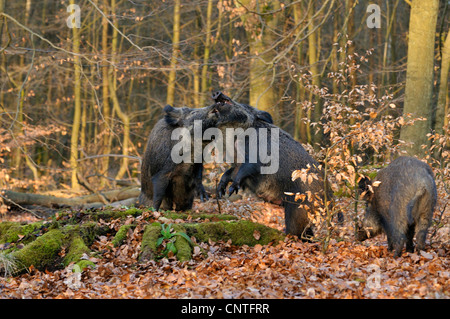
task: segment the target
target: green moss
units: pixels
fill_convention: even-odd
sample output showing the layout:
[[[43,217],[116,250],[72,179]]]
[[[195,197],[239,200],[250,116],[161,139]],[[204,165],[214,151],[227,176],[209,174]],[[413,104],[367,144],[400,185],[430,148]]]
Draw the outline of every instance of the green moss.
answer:
[[[90,250],[86,245],[84,241],[81,236],[77,232],[73,232],[71,236],[67,254],[66,255],[63,260],[63,264],[64,266],[68,266],[71,262],[77,263],[81,258],[84,254],[89,254]]]
[[[129,224],[127,225],[122,225],[117,232],[112,242],[115,248],[121,245],[126,238],[127,236],[128,230],[135,227],[135,225]]]
[[[102,226],[95,222],[88,222],[81,225],[79,230],[80,234],[87,245],[91,245],[95,240],[98,236],[106,235],[107,234],[111,232],[111,230],[108,225],[102,225]]]
[[[176,236],[176,239],[174,244],[177,250],[176,256],[179,261],[186,261],[191,259],[192,257],[192,249],[191,245],[184,237],[180,236]],[[172,226],[175,232],[181,232],[186,233],[186,232],[185,228],[180,225],[176,224]]]
[[[144,233],[142,238],[141,247],[141,253],[139,259],[140,262],[145,262],[149,260],[154,259],[156,254],[156,244],[157,240],[161,235],[161,223],[153,223],[145,226]]]
[[[0,243],[13,242],[17,241],[18,239],[18,233],[21,227],[20,223],[14,222],[4,222],[0,223]]]
[[[277,242],[284,239],[285,235],[281,232],[275,229],[256,223],[249,221],[242,220],[240,221],[236,221],[228,222],[224,221],[207,223],[191,224],[185,224],[184,226],[187,232],[188,236],[193,236],[199,240],[207,243],[209,239],[213,241],[220,241],[218,240],[227,241],[231,239],[233,245],[246,245],[253,246],[257,244],[265,245],[273,241]]]
[[[238,217],[231,215],[214,214],[198,213],[185,213],[169,211],[167,211],[163,213],[166,218],[169,218],[174,220],[177,219],[181,219],[185,220],[190,218],[190,219],[194,220],[199,219],[208,219],[212,221],[227,220],[236,220],[239,218]]]
[[[89,267],[94,268],[96,267],[95,263],[91,262],[93,261],[85,260],[84,259],[79,261],[75,264],[79,266],[82,271]]]
[[[11,243],[16,242],[23,237],[27,237],[39,232],[43,224],[42,220],[41,222],[29,223],[31,224],[22,225],[16,222],[4,222],[0,223],[0,243],[4,243],[8,242]],[[29,242],[28,238],[23,239],[23,243]]]
[[[126,218],[127,216],[131,216],[136,217],[142,214],[142,210],[134,207],[126,210],[113,210],[115,209],[109,210],[105,210],[99,211],[95,214],[100,218],[101,218],[105,220],[121,218]]]
[[[39,270],[43,270],[47,267],[54,265],[55,260],[65,241],[65,235],[58,229],[54,229],[37,238],[36,240],[26,245],[20,250],[13,252],[12,255],[17,261],[21,268],[26,269],[32,265]]]
[[[132,207],[130,208],[125,211],[126,215],[124,216],[128,216],[130,215],[136,217],[142,214],[142,210],[134,207]]]
[[[142,239],[141,248],[140,262],[144,262],[153,259],[157,258],[157,240],[162,236],[161,232],[162,228],[160,223],[153,223],[146,226],[144,232]],[[186,239],[181,236],[176,235],[174,244],[177,251],[176,256],[178,260],[183,261],[190,260],[192,256],[192,250],[191,245]],[[182,232],[187,233],[183,226],[176,224],[171,226],[175,232]]]

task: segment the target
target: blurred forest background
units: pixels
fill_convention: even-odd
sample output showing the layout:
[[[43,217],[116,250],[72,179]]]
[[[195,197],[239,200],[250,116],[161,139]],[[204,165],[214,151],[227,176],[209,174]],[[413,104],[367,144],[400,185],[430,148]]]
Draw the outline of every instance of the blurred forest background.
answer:
[[[440,149],[433,156],[442,167],[448,158],[448,76],[450,64],[449,0],[375,0],[371,1],[299,0],[286,1],[270,0],[167,0],[163,1],[125,0],[0,0],[0,187],[31,192],[61,189],[80,190],[80,178],[97,190],[139,183],[140,158],[153,125],[161,116],[164,105],[201,107],[211,104],[210,91],[219,89],[232,98],[270,112],[277,124],[303,143],[319,149],[332,143],[326,124],[334,121],[354,127],[360,119],[345,115],[359,112],[364,118],[373,119],[388,115],[402,124],[407,112],[422,120],[408,126],[393,129],[390,138],[397,145],[401,140],[418,146],[405,150],[412,155],[429,156],[432,148]],[[349,108],[346,113],[327,113],[331,100]],[[358,99],[352,99],[352,94],[358,94]]]

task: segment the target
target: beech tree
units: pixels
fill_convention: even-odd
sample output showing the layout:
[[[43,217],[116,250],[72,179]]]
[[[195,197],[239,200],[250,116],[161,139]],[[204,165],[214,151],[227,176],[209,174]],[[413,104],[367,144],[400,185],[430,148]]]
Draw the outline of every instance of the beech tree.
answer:
[[[403,113],[406,114],[410,113],[417,118],[422,117],[426,120],[421,121],[417,121],[412,125],[402,127],[400,137],[401,140],[412,144],[403,148],[411,155],[418,155],[423,154],[422,145],[428,145],[428,140],[426,134],[430,132],[431,126],[433,87],[434,56],[435,52],[435,39],[436,27],[439,4],[439,0],[425,0],[423,1],[412,1],[409,29],[408,51],[407,64],[405,94],[405,99]]]

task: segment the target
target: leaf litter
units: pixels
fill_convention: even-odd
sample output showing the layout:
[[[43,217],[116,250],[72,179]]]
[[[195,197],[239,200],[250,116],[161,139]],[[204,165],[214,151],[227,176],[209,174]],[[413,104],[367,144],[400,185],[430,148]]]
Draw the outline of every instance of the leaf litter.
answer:
[[[135,228],[129,230],[127,238],[121,246],[115,248],[112,242],[113,236],[99,236],[90,248],[95,253],[84,257],[97,265],[94,269],[89,267],[80,272],[74,272],[73,265],[61,270],[39,271],[30,266],[29,272],[16,277],[0,277],[0,298],[53,298],[57,299],[84,298],[230,298],[385,298],[450,298],[450,246],[447,238],[433,240],[432,246],[427,245],[427,251],[405,253],[396,260],[387,249],[385,236],[380,236],[362,243],[353,240],[350,228],[340,232],[339,240],[332,239],[326,254],[321,253],[320,244],[303,242],[292,236],[287,236],[284,241],[263,246],[258,244],[253,247],[233,245],[230,241],[222,242],[196,243],[191,261],[179,262],[172,256],[143,264],[138,263],[143,229],[148,222],[131,216],[124,222],[137,224]],[[234,202],[221,200],[223,212],[254,221],[282,230],[284,226],[284,214],[281,207],[249,198],[244,198]],[[203,203],[196,201],[193,210],[208,213],[217,213],[217,206],[214,201]],[[112,220],[109,227],[117,229],[121,226],[117,220]],[[256,239],[261,235],[256,231],[253,235]]]

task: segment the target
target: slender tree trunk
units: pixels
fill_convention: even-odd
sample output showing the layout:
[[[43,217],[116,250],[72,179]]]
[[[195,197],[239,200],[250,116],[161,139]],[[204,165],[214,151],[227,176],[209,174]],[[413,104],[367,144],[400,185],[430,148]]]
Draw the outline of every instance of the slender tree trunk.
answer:
[[[199,103],[201,100],[200,95],[200,78],[199,65],[197,62],[199,58],[198,53],[199,49],[199,45],[195,43],[194,50],[194,61],[195,61],[192,66],[193,78],[193,91],[194,89],[193,102],[195,107],[200,107],[204,105]]]
[[[308,41],[308,53],[310,70],[312,78],[312,85],[319,88],[321,84],[319,67],[318,65],[320,52],[318,48],[318,43],[319,39],[317,30],[315,30],[315,25],[313,20],[314,8],[313,2],[311,4],[310,10],[308,12],[308,34],[309,32]],[[314,122],[320,122],[321,112],[322,114],[322,108],[320,98],[315,95],[313,91],[310,91],[309,100],[315,102],[314,113],[311,112],[311,109],[308,110],[307,115],[309,123]],[[308,143],[313,144],[318,141],[322,140],[322,135],[320,127],[318,132],[314,134],[314,139],[311,131],[312,127],[311,125],[307,125],[307,135]]]
[[[437,133],[442,134],[444,133],[443,127],[447,124],[448,119],[447,117],[449,113],[448,106],[448,90],[449,92],[448,83],[450,67],[450,30],[447,34],[445,42],[442,48],[442,57],[440,75],[440,83],[436,113],[435,130]]]
[[[333,38],[332,49],[331,68],[332,72],[337,73],[339,69],[338,53],[338,49],[337,45],[334,44],[338,42],[339,34],[339,16],[337,15],[333,17]],[[335,96],[336,95],[340,92],[339,91],[338,85],[336,80],[333,80],[332,87],[332,92]]]
[[[174,19],[173,25],[172,46],[172,54],[170,66],[170,70],[168,78],[167,93],[167,98],[166,103],[172,105],[173,105],[175,97],[176,75],[176,69],[179,51],[180,27],[180,16],[181,0],[175,0],[173,17]]]
[[[17,117],[16,115],[17,120],[14,124],[14,135],[17,136],[22,134],[23,116],[23,108],[25,96],[25,86],[20,93],[19,99],[20,99],[19,103],[19,107],[17,111],[18,112]],[[16,177],[20,179],[22,176],[21,164],[22,160],[22,151],[20,147],[18,147],[14,150],[13,159],[13,166],[16,171]],[[25,11],[24,24],[28,26],[31,7],[31,0],[26,0],[25,7]],[[19,69],[22,70],[25,68],[25,56],[26,55],[22,54],[19,59]],[[21,74],[20,77],[19,82],[25,81],[25,74]],[[17,88],[20,89],[20,83]]]
[[[117,79],[115,65],[118,61],[117,57],[118,47],[118,27],[119,27],[116,14],[116,0],[111,0],[111,9],[112,21],[114,26],[112,35],[111,46],[111,58],[112,64],[109,69],[108,76],[108,80],[109,96],[112,100],[113,110],[117,115],[122,122],[123,126],[122,154],[125,155],[122,159],[122,163],[116,176],[116,179],[121,179],[126,172],[127,172],[129,159],[128,160],[127,156],[129,152],[130,132],[130,120],[128,115],[121,109],[117,93]]]
[[[203,61],[202,71],[201,78],[201,99],[200,106],[204,106],[206,97],[207,96],[207,92],[209,88],[208,79],[208,66],[210,54],[211,44],[211,27],[212,23],[211,19],[213,6],[213,0],[208,0],[205,36],[205,41]]]
[[[72,171],[71,180],[73,190],[78,190],[80,186],[77,179],[77,174],[78,166],[77,162],[78,158],[78,147],[80,126],[81,114],[81,79],[80,58],[78,54],[80,53],[80,29],[75,27],[72,29],[73,35],[73,45],[72,49],[75,54],[73,57],[74,61],[74,113],[73,120],[71,137],[70,158],[70,166]],[[71,0],[69,4],[75,4],[75,0]]]
[[[426,134],[430,131],[431,115],[431,109],[433,89],[433,78],[435,37],[437,17],[439,6],[439,0],[422,0],[420,1],[412,1],[410,20],[406,79],[405,98],[403,114],[411,113],[413,117],[422,117],[427,119],[424,121],[417,121],[412,125],[402,127],[400,135],[400,139],[406,142],[413,144],[402,148],[410,155],[422,155],[423,153],[421,146],[429,144]]]
[[[83,84],[84,88],[84,97],[82,105],[81,121],[80,142],[80,148],[83,152],[86,148],[86,134],[87,118],[88,98],[87,82],[86,80]]]
[[[102,16],[102,51],[103,55],[102,80],[102,99],[103,105],[102,109],[103,123],[101,129],[103,133],[102,140],[103,152],[106,154],[110,153],[111,146],[109,134],[105,133],[110,131],[110,126],[111,122],[110,117],[111,113],[109,101],[108,72],[109,68],[107,64],[108,54],[108,28],[109,24],[106,18]],[[105,157],[101,159],[101,174],[107,174],[109,166],[109,157]],[[108,14],[108,0],[103,1],[104,6],[103,10],[105,14]],[[102,187],[105,182],[106,184],[106,179],[102,179]]]
[[[116,92],[116,90],[112,82],[112,80],[110,77],[109,89],[110,87],[110,95],[112,98],[113,106],[114,110],[119,118],[123,124],[123,130],[122,153],[124,156],[122,160],[122,163],[116,176],[117,180],[121,179],[126,172],[127,172],[129,160],[127,156],[129,153],[130,124],[130,120],[128,115],[121,110],[119,102]]]
[[[1,61],[1,69],[6,71],[6,59],[5,52],[2,52],[0,57]],[[3,19],[0,19],[0,42],[3,43],[2,38],[3,40],[3,36],[4,26]],[[0,0],[0,13],[3,13],[5,8],[5,0]],[[5,97],[3,92],[4,91],[0,92],[0,105],[4,106],[4,97]]]
[[[307,143],[306,126],[304,120],[304,111],[302,103],[305,97],[305,89],[303,84],[299,79],[296,88],[296,99],[297,103],[296,108],[295,117],[294,138],[299,141],[303,143]],[[294,22],[299,31],[303,29],[299,24],[302,18],[302,3],[300,2],[295,4],[293,9],[294,13]],[[303,63],[303,42],[300,42],[296,49],[297,51],[297,62],[300,67]]]
[[[396,11],[400,0],[397,0],[392,8],[392,12],[389,12],[391,10],[388,10],[388,16],[387,22],[388,24],[386,29],[383,56],[382,77],[381,82],[384,92],[386,92],[385,86],[389,83],[386,82],[388,77],[386,68],[388,63],[389,56],[388,55],[388,50],[390,46],[391,50],[390,63],[392,66],[393,62],[393,55],[392,57],[393,50],[392,48],[395,47],[394,43],[394,39],[393,30],[395,22]],[[390,9],[390,1],[387,1],[386,4],[387,8]]]

